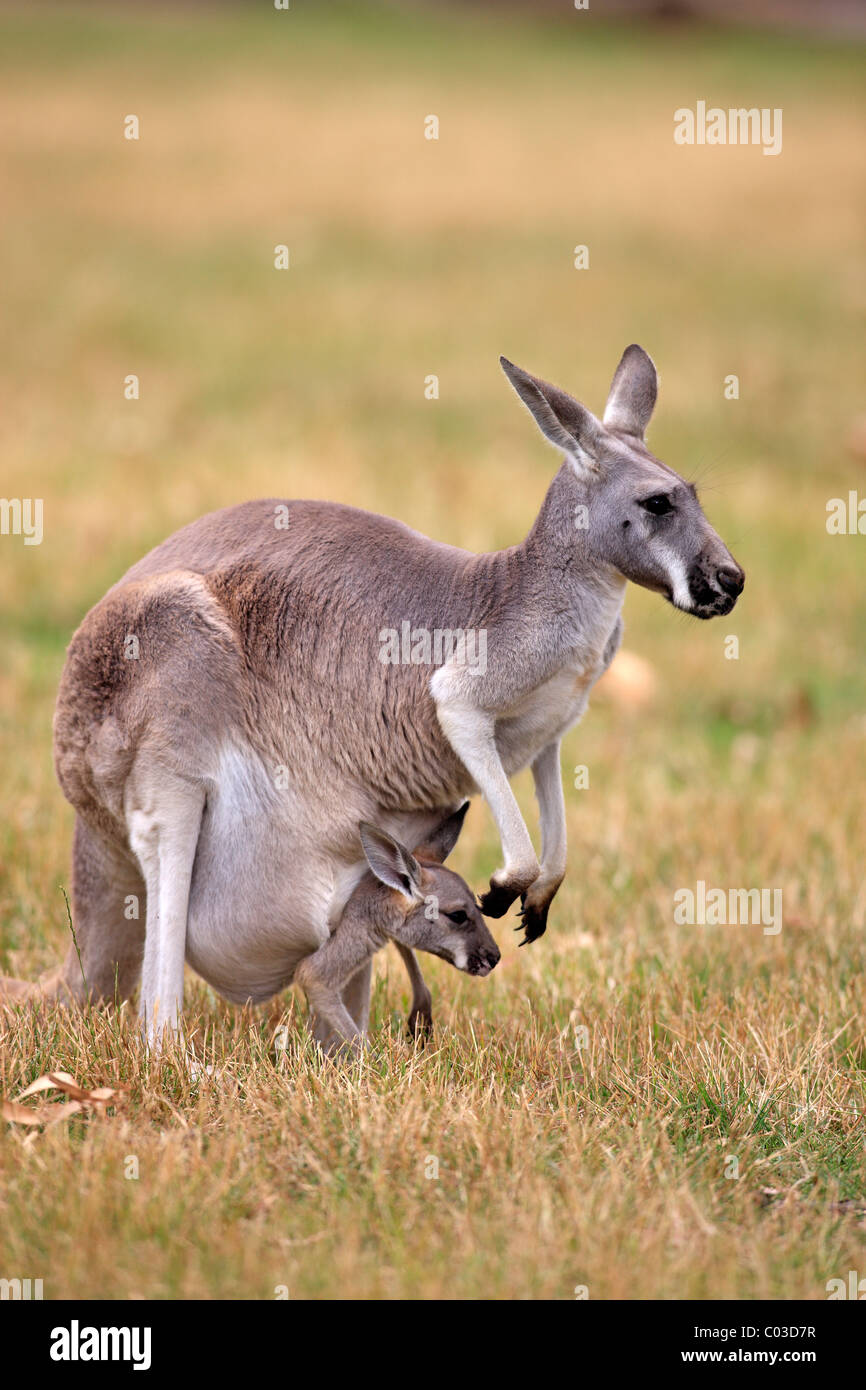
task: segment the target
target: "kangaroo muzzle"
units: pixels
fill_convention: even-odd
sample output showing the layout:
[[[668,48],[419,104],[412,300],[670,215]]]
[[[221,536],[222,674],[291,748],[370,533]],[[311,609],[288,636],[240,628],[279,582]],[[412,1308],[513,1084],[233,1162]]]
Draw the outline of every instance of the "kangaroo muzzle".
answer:
[[[726,615],[732,611],[743,589],[745,582],[745,573],[729,553],[725,551],[723,557],[714,552],[699,557],[688,572],[687,579],[693,615],[703,619]]]

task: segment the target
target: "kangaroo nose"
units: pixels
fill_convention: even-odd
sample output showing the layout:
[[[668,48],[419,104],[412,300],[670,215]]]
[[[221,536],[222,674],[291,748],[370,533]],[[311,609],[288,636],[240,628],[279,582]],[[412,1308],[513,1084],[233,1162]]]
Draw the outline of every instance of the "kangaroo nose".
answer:
[[[745,582],[745,576],[742,570],[737,567],[725,566],[717,570],[716,575],[717,582],[723,591],[730,596],[735,597],[741,593]]]

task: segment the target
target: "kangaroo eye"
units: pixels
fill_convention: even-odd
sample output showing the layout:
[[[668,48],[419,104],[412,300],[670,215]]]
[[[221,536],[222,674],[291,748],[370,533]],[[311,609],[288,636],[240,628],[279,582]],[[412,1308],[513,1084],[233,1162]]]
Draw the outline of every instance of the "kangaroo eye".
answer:
[[[669,497],[663,494],[658,494],[642,500],[639,505],[653,515],[662,515],[673,511],[674,509]]]
[[[468,917],[465,911],[459,910],[452,913],[443,914],[456,924],[460,925],[464,924],[468,921]]]

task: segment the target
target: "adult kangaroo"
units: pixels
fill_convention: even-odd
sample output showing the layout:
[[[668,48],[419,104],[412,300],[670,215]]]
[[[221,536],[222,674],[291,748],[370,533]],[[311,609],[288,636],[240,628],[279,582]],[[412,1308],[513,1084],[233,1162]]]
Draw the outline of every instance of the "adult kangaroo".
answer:
[[[422,842],[469,794],[483,792],[500,832],[504,858],[480,904],[487,916],[500,916],[520,897],[526,941],[540,937],[566,865],[566,832],[559,757],[560,738],[582,715],[592,686],[618,650],[626,581],[657,591],[678,608],[703,618],[730,612],[744,584],[743,573],[706,519],[691,485],[650,453],[643,438],[658,391],[655,368],[645,351],[633,344],[618,364],[602,422],[569,395],[502,359],[504,371],[543,433],[565,456],[526,540],[503,551],[478,555],[422,536],[400,522],[329,502],[257,500],[207,515],[173,535],[133,567],[88,614],[70,643],[54,721],[58,781],[76,811],[72,887],[78,947],[44,987],[49,993],[83,995],[102,997],[127,996],[142,977],[141,1007],[151,1029],[180,1020],[184,960],[231,1001],[264,1000],[289,983],[299,962],[327,941],[366,866],[357,827],[368,820],[410,847]],[[540,864],[508,780],[526,764],[532,766],[542,822]],[[348,1011],[357,1019],[369,990],[369,962],[343,992]],[[486,660],[470,662],[454,634],[476,638]],[[431,633],[448,638],[440,664],[432,664]],[[143,904],[144,918],[129,920],[133,901]]]

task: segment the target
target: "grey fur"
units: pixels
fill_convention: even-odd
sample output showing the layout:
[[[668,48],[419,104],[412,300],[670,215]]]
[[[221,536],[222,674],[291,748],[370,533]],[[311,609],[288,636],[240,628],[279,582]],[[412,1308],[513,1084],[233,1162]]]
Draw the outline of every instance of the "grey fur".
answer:
[[[432,857],[430,842],[415,855],[389,834],[365,823],[360,828],[360,836],[370,868],[352,894],[333,933],[320,949],[304,958],[296,969],[295,980],[305,990],[327,1046],[332,1049],[347,1044],[359,1046],[367,1024],[353,1016],[345,1001],[345,989],[389,939],[398,945],[410,969],[416,949],[444,958],[459,969],[476,976],[488,975],[501,958],[467,883]],[[408,1024],[412,1035],[428,1030],[429,1000],[426,1017],[416,1004]],[[462,823],[463,809],[445,823]],[[425,986],[412,979],[420,994]]]
[[[526,540],[503,551],[477,555],[427,538],[394,520],[328,502],[259,500],[211,514],[180,530],[136,564],[89,613],[71,641],[55,716],[55,759],[60,784],[77,813],[73,882],[74,914],[90,994],[128,993],[142,968],[142,1007],[151,1028],[180,1018],[184,959],[229,1000],[264,1000],[291,982],[301,962],[327,943],[366,868],[358,826],[367,820],[405,844],[418,845],[466,796],[483,791],[499,828],[505,860],[481,903],[488,915],[500,915],[521,896],[527,940],[540,935],[565,870],[565,820],[559,763],[560,738],[581,717],[591,688],[616,653],[622,629],[621,606],[629,578],[702,618],[731,611],[743,574],[707,520],[690,485],[650,453],[642,437],[655,391],[655,370],[646,354],[632,346],[616,371],[604,424],[566,393],[508,363],[504,369],[541,428],[566,454]],[[381,632],[409,629],[485,631],[488,663],[483,674],[452,658],[438,667],[382,663]],[[532,767],[541,812],[542,850],[540,864],[507,779],[528,764]],[[72,952],[43,988],[80,997],[85,990]],[[653,517],[643,504],[659,495],[671,498],[671,513]],[[146,918],[128,922],[123,901],[137,893]],[[421,980],[412,1012],[430,1008]],[[129,634],[138,639],[138,659],[124,656]]]

